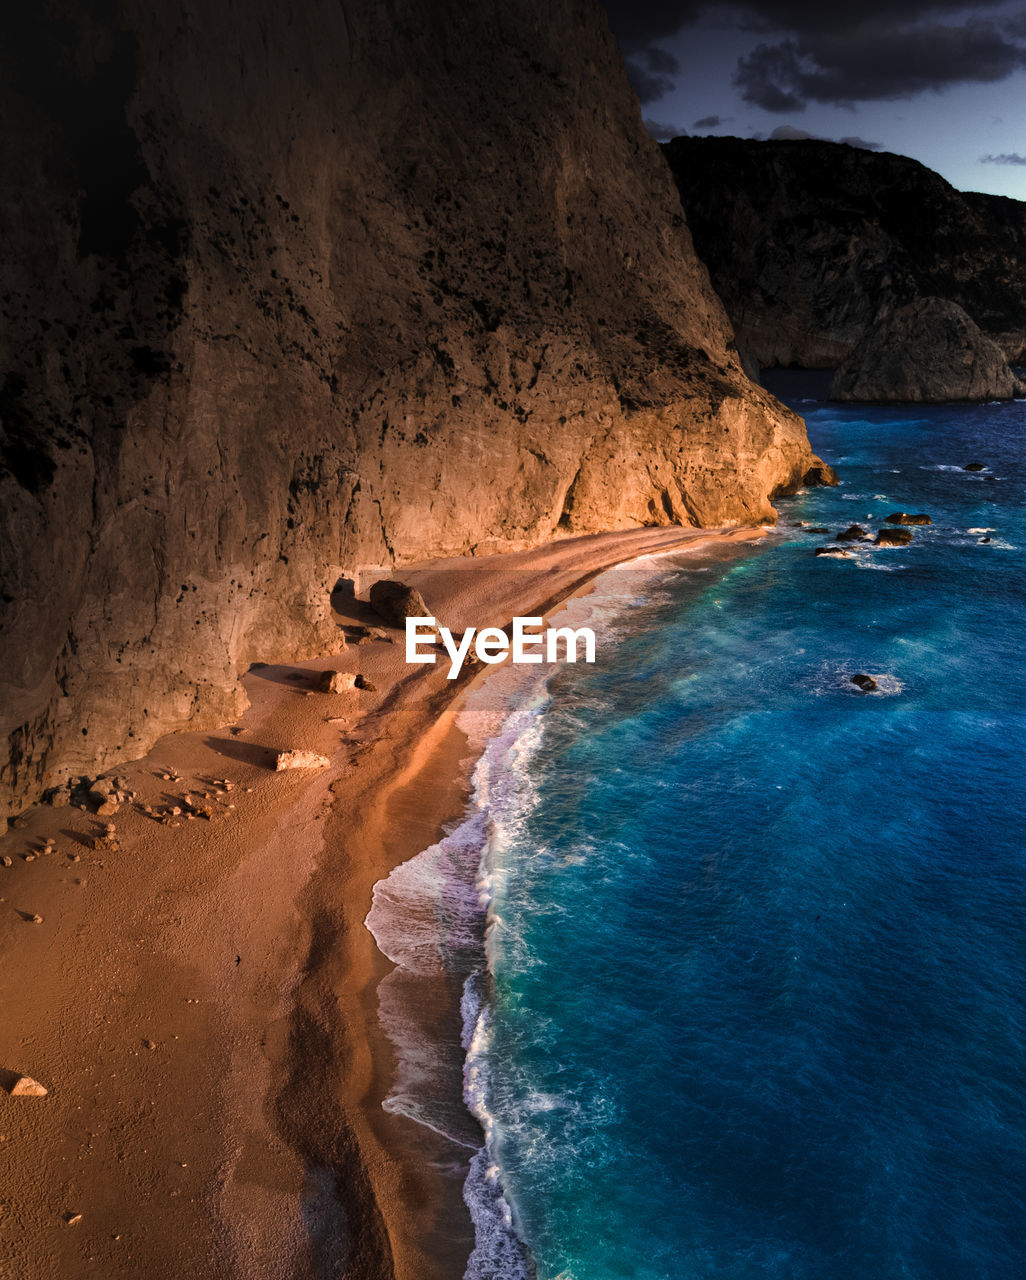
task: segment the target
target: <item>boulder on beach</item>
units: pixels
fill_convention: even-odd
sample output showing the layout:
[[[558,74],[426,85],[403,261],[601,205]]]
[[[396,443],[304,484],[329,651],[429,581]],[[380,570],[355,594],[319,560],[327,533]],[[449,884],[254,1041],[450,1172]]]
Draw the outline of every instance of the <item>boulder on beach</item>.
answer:
[[[864,692],[870,692],[880,689],[877,681],[871,676],[865,673],[860,672],[851,677],[851,682]]]
[[[896,512],[885,517],[885,522],[890,524],[923,526],[932,524],[932,520],[930,516],[924,513],[912,514],[904,512]]]
[[[329,670],[322,672],[318,684],[319,691],[327,693],[341,693],[355,688],[357,678],[355,673],[347,672],[338,672]]]
[[[404,629],[407,617],[420,617],[431,616],[420,592],[415,588],[393,579],[381,579],[374,583],[370,589],[369,600],[371,607],[391,626]]]
[[[1011,370],[1000,347],[983,332],[959,304],[937,297],[922,297],[880,318],[839,366],[830,387],[830,398],[844,401],[941,403],[951,401],[1009,400],[1023,393],[1023,385]]]
[[[315,752],[303,750],[288,750],[279,752],[276,758],[275,767],[276,771],[305,768],[326,768],[330,763],[328,758]]]
[[[836,541],[841,542],[861,540],[869,539],[871,536],[870,532],[858,524],[852,524],[845,530],[836,535]]]
[[[27,1076],[18,1076],[8,1087],[8,1091],[11,1096],[32,1097],[42,1097],[47,1096],[48,1090],[42,1084]]]
[[[905,546],[911,543],[913,539],[913,534],[911,530],[903,527],[880,528],[875,539],[875,545],[882,546]]]

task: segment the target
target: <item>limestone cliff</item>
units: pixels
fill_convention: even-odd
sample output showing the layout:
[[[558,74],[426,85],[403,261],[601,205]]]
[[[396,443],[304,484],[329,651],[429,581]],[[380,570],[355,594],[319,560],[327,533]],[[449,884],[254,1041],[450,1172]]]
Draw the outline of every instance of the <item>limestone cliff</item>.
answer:
[[[834,374],[830,390],[831,397],[840,400],[926,402],[1007,400],[1023,393],[1024,387],[1011,371],[1000,348],[980,330],[961,307],[945,299],[921,298],[887,315],[865,335]]]
[[[750,523],[772,518],[771,495],[798,484],[813,463],[802,422],[748,382],[739,366],[728,322],[695,255],[668,170],[644,131],[604,17],[591,1],[309,0],[304,5],[60,0],[3,16],[3,371],[0,446],[0,707],[9,748],[0,786],[8,810],[59,778],[137,755],[165,731],[224,722],[242,707],[236,674],[255,658],[308,655],[333,643],[327,594],[339,571],[436,555],[530,545],[553,536],[650,523]]]
[[[958,304],[1012,362],[1026,358],[1026,204],[1007,198],[959,191],[914,159],[819,140],[759,142],[730,138],[681,138],[666,144],[665,151],[679,189],[697,249],[732,320],[740,347],[762,366],[831,367],[840,363],[881,317],[920,297],[938,297]]]

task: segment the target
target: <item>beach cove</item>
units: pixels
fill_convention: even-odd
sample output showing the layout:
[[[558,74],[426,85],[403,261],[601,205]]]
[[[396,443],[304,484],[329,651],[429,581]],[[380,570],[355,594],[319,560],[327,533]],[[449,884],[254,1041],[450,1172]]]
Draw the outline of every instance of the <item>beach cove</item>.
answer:
[[[357,1277],[458,1275],[474,1242],[457,1175],[438,1176],[439,1149],[380,1106],[394,1082],[393,1048],[379,1027],[375,985],[390,967],[364,926],[374,884],[433,840],[464,803],[470,759],[454,718],[457,699],[477,676],[449,683],[442,667],[406,668],[400,643],[355,636],[378,620],[352,599],[338,620],[351,639],[337,658],[256,667],[244,680],[251,707],[239,724],[211,733],[173,735],[115,773],[135,799],[106,820],[74,808],[33,807],[0,842],[12,865],[2,868],[3,1068],[35,1077],[49,1090],[47,1098],[5,1100],[0,1155],[8,1187],[33,1180],[34,1196],[7,1201],[1,1259],[6,1274],[71,1277],[101,1274],[291,1274],[296,1266],[337,1269]],[[606,568],[640,556],[758,539],[761,530],[706,531],[660,528],[568,540],[513,555],[437,562],[403,571],[453,628],[551,612]],[[362,672],[377,690],[336,695],[316,692],[325,669]],[[276,754],[307,749],[332,758],[326,769],[273,771]],[[103,846],[106,823],[114,820],[117,847]],[[190,807],[212,814],[188,820]]]

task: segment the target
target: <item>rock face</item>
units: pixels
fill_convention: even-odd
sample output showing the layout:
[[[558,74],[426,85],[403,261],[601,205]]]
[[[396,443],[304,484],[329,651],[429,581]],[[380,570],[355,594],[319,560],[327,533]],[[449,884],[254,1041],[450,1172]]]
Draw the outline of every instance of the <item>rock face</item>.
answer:
[[[58,0],[4,16],[1,150],[9,183],[3,206],[0,522],[0,703],[6,750],[0,792],[8,811],[68,775],[139,755],[166,731],[229,722],[245,706],[237,674],[256,658],[299,658],[334,648],[328,594],[340,571],[535,544],[553,536],[649,524],[749,524],[773,519],[772,500],[817,467],[800,420],[750,383],[740,367],[728,321],[695,254],[672,179],[643,127],[604,17],[592,0],[485,0],[471,7],[428,0],[311,0],[300,7],[215,0],[186,12],[170,0]]]
[[[734,324],[739,346],[762,366],[836,367],[872,327],[881,311],[891,311],[921,296],[941,297],[959,304],[1012,362],[1026,359],[1026,204],[1009,198],[957,191],[935,173],[909,158],[813,140],[758,142],[736,138],[681,138],[666,144],[665,151],[679,189],[697,249]]]
[[[896,310],[873,327],[840,366],[830,386],[830,397],[841,400],[934,402],[1009,399],[1023,390],[1000,350],[956,303],[937,298],[922,298]]]

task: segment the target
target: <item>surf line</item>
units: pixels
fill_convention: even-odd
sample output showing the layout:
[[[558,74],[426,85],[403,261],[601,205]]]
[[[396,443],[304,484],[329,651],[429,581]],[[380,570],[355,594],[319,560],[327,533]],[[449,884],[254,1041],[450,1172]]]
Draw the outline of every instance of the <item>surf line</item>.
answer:
[[[446,677],[451,680],[457,677],[473,646],[473,652],[479,661],[489,664],[501,663],[509,656],[513,663],[526,664],[558,661],[561,641],[567,662],[577,662],[578,646],[583,646],[584,662],[595,663],[596,642],[594,631],[587,627],[575,628],[567,627],[543,629],[543,617],[513,617],[510,635],[499,627],[467,628],[458,641],[449,628],[438,625],[434,616],[406,618],[405,641],[405,659],[407,663],[435,663],[438,655],[424,646],[436,647],[440,641],[451,663]]]

